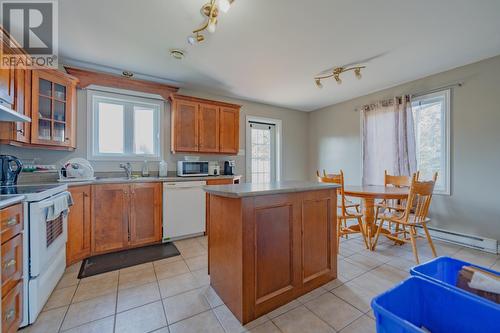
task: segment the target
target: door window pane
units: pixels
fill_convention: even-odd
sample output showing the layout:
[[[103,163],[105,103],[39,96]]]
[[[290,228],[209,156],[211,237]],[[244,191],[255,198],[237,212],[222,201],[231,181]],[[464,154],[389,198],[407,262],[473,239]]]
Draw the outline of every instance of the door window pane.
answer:
[[[274,147],[275,143],[275,126],[270,125],[251,123],[250,128],[251,168],[251,183],[267,183],[275,181],[275,154],[276,148]]]
[[[143,154],[150,155],[155,153],[155,141],[154,137],[155,133],[154,129],[155,127],[155,110],[150,108],[136,107],[134,109],[134,153],[139,154]]]
[[[108,153],[117,154],[124,153],[124,109],[122,105],[100,102],[98,105],[98,149],[99,153]]]

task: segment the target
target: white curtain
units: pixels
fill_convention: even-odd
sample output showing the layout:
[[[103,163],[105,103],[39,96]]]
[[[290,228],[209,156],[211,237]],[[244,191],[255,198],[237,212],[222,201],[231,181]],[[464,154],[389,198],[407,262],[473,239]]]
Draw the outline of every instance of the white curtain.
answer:
[[[375,104],[364,106],[362,110],[363,124],[363,185],[384,185],[384,171],[387,170],[389,174],[396,175],[412,175],[416,170],[416,161],[415,138],[413,120],[413,116],[411,110],[411,102],[409,96],[403,96]]]

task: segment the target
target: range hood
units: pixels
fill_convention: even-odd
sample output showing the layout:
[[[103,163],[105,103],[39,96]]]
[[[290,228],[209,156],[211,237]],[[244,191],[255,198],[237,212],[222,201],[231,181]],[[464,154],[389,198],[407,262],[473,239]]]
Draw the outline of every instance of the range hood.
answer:
[[[31,119],[21,114],[16,112],[10,108],[4,105],[0,102],[0,121],[9,122],[31,122]]]

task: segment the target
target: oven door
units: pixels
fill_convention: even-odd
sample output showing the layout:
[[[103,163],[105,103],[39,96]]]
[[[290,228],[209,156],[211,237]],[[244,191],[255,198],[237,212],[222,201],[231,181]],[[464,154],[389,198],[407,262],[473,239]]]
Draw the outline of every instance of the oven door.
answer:
[[[55,258],[61,255],[61,252],[65,254],[67,237],[67,214],[61,213],[56,218],[49,221],[46,220],[47,213],[47,209],[54,205],[55,199],[63,195],[68,196],[67,192],[38,202],[30,203],[30,218],[29,222],[30,236],[30,278],[34,278],[40,275],[54,263]]]

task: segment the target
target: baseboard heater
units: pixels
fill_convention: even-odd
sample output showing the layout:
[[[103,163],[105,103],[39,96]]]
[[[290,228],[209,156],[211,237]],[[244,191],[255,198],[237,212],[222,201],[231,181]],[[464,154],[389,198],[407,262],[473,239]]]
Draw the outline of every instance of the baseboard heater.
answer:
[[[500,254],[500,246],[498,241],[494,239],[485,238],[453,232],[441,229],[428,227],[430,233],[433,239],[435,239],[459,245],[483,251],[496,254]],[[420,234],[424,235],[423,229],[418,226]]]

